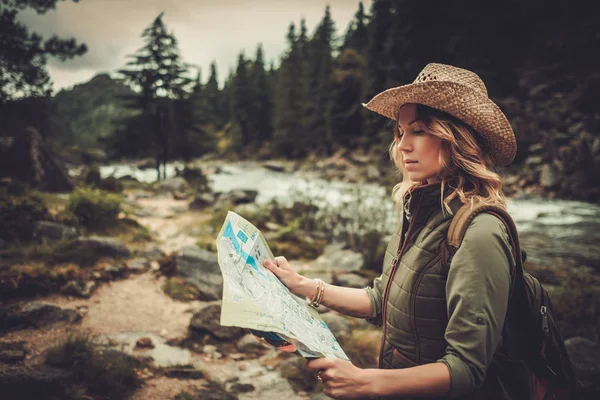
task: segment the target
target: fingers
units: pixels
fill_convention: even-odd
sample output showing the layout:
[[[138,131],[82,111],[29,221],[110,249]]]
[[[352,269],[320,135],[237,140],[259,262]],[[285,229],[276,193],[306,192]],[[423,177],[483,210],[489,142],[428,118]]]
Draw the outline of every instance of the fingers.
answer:
[[[328,358],[322,358],[316,359],[309,361],[307,365],[308,369],[312,371],[325,370],[329,368],[333,368],[335,366],[335,362],[334,361],[331,357],[326,357]],[[323,374],[320,375],[323,376]]]
[[[271,271],[277,275],[281,270],[285,270],[289,269],[289,264],[286,258],[282,256],[278,256],[271,260],[266,259],[263,263],[264,266]]]
[[[279,257],[275,257],[273,261],[277,267],[285,269],[285,268],[289,267],[289,265],[288,261],[285,257],[281,256],[277,256]]]

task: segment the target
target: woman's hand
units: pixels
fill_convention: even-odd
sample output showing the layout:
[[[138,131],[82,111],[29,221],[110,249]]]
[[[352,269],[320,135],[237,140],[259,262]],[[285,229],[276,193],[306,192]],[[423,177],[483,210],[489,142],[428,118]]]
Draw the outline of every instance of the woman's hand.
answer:
[[[307,278],[300,275],[289,264],[289,263],[285,257],[279,256],[271,260],[265,260],[263,265],[269,270],[275,274],[279,279],[292,293],[296,294],[305,295],[304,293],[300,293]]]
[[[323,392],[328,396],[335,399],[347,399],[368,398],[375,395],[372,390],[372,379],[371,370],[366,370],[358,368],[348,361],[331,357],[313,360],[308,363],[308,369],[317,371],[317,377],[323,382]]]

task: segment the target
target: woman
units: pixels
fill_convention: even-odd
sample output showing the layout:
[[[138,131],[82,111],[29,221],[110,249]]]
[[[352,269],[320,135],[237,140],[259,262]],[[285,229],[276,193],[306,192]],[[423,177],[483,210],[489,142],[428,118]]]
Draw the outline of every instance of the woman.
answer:
[[[317,372],[327,395],[334,398],[413,397],[442,397],[478,399],[507,398],[502,381],[502,330],[508,305],[511,271],[515,264],[507,231],[501,221],[490,213],[477,215],[467,229],[462,244],[449,263],[445,240],[453,214],[465,203],[481,203],[504,206],[500,177],[491,170],[492,166],[510,164],[516,152],[515,136],[505,116],[489,98],[484,84],[475,73],[448,65],[428,64],[412,84],[387,90],[374,97],[365,107],[397,121],[390,155],[403,174],[403,181],[394,188],[394,195],[402,214],[402,223],[387,247],[382,275],[375,280],[372,288],[355,289],[323,284],[297,274],[283,256],[264,263],[292,292],[350,316],[366,318],[371,322],[383,325],[383,338],[380,356],[380,368],[361,370],[345,360],[326,358],[310,361],[308,367]]]

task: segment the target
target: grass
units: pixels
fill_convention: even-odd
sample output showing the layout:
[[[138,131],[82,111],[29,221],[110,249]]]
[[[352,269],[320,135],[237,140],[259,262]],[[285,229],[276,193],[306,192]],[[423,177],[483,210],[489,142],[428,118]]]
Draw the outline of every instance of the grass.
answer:
[[[141,386],[142,381],[137,372],[142,366],[140,362],[122,353],[109,350],[99,351],[94,346],[95,337],[85,332],[70,332],[67,336],[54,346],[49,349],[46,355],[46,364],[51,366],[70,370],[74,372],[76,377],[75,382],[71,389],[66,391],[71,393],[72,399],[79,398],[90,398],[106,400],[126,400],[132,391]]]

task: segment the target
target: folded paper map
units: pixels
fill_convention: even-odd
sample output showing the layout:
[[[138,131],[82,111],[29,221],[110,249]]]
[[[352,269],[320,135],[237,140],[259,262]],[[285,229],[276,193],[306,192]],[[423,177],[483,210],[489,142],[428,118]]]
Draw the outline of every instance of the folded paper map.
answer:
[[[305,300],[291,293],[272,272],[268,271],[263,265],[264,260],[273,259],[273,255],[260,231],[249,222],[236,213],[229,211],[216,241],[218,253],[218,262],[224,279],[221,319],[221,325],[249,328],[254,335],[286,351],[297,351],[306,358],[332,356],[349,360],[326,324],[315,310],[307,304]]]

